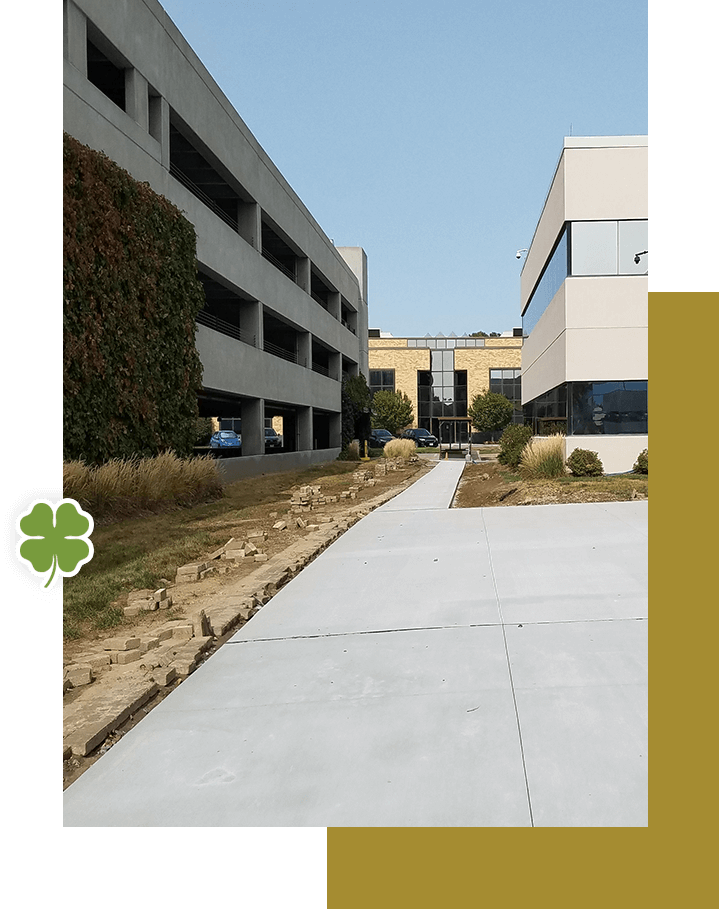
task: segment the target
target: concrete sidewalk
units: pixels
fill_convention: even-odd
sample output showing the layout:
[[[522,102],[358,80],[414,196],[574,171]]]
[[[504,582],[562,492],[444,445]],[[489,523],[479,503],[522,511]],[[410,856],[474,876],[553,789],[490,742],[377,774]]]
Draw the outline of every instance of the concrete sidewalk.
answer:
[[[646,502],[451,510],[448,506],[464,464],[445,460],[405,492],[355,525],[275,596],[243,629],[72,785],[65,793],[65,826],[646,826]]]

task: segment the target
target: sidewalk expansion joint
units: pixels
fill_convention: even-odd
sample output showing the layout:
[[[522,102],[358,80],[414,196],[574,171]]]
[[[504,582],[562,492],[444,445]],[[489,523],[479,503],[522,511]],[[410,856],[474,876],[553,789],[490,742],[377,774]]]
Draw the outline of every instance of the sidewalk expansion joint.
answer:
[[[246,644],[275,642],[293,640],[303,640],[344,637],[366,635],[388,634],[434,630],[445,630],[500,626],[500,622],[488,622],[486,623],[473,623],[465,625],[421,626],[415,626],[400,628],[362,630],[354,631],[291,635],[279,637],[258,638],[226,641],[226,644]]]

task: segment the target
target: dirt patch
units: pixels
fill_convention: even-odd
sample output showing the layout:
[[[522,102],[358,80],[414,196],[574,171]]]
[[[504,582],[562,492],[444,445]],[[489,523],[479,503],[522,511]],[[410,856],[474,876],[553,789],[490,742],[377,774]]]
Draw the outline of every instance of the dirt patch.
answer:
[[[496,462],[482,462],[478,464],[469,464],[465,467],[452,507],[459,508],[552,504],[585,503],[644,499],[648,497],[648,477],[629,475],[580,479],[568,477],[556,480],[523,480]]]

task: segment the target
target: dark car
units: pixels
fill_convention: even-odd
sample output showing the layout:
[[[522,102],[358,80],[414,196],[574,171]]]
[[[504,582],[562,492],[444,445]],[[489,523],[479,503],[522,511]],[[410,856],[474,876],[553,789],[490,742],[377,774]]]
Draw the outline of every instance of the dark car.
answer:
[[[401,438],[411,438],[416,443],[418,447],[439,447],[439,439],[424,428],[416,428],[403,431]]]
[[[280,450],[282,447],[282,437],[272,428],[265,428],[264,432],[265,434],[265,451],[271,451]]]
[[[384,448],[386,443],[396,438],[387,429],[375,429],[371,431],[369,442],[370,447],[375,447]]]

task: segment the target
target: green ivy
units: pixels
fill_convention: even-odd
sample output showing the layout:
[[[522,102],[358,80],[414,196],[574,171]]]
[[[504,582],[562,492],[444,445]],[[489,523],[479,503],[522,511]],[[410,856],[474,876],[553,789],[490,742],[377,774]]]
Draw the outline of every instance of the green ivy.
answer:
[[[197,435],[197,396],[202,382],[202,369],[195,343],[195,317],[204,304],[204,293],[196,272],[196,237],[193,225],[166,199],[136,180],[102,153],[95,152],[66,134],[64,140],[64,457],[98,464],[114,457],[152,456],[170,448],[180,455],[190,455]]]

